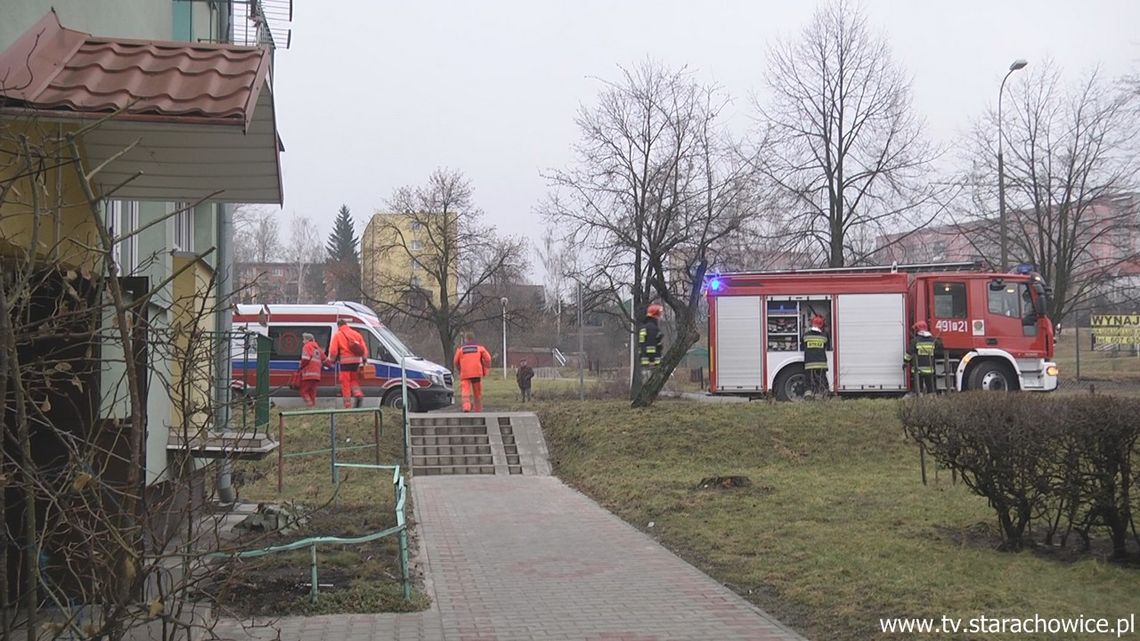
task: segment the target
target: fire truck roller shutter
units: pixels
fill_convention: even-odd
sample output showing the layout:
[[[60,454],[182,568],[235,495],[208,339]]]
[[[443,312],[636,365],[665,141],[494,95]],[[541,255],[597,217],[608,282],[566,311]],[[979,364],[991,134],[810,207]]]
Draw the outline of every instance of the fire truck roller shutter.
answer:
[[[761,309],[760,298],[756,296],[721,296],[716,299],[716,349],[717,389],[723,391],[761,391],[763,383]]]
[[[906,389],[905,371],[903,367],[907,338],[905,295],[900,293],[883,293],[879,294],[845,294],[838,296],[836,308],[839,356],[839,389],[849,391],[901,391]]]

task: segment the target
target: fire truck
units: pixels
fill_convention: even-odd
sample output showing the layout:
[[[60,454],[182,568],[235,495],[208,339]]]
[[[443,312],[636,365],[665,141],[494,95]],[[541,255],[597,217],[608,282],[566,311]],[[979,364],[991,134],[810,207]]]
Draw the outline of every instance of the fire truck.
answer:
[[[709,316],[709,391],[713,394],[796,400],[805,392],[802,337],[815,315],[822,317],[828,342],[828,378],[831,391],[841,394],[904,394],[915,385],[905,361],[914,323],[924,321],[943,346],[937,355],[937,390],[1002,390],[1051,391],[1057,388],[1058,368],[1053,361],[1054,328],[1046,313],[1050,292],[1040,276],[1024,265],[1010,273],[982,272],[972,263],[717,274],[706,281]]]

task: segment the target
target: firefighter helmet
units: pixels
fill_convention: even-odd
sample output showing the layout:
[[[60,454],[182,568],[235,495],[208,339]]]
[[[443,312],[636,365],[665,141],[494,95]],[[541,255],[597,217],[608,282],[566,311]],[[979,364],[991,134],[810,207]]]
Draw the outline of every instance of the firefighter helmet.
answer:
[[[824,327],[825,321],[823,317],[817,314],[812,316],[811,322],[811,326],[817,329],[821,329]]]
[[[647,316],[655,318],[660,318],[663,313],[663,307],[659,304],[654,303],[649,305],[646,310]]]
[[[913,326],[914,332],[928,332],[928,326],[925,321],[917,321]]]

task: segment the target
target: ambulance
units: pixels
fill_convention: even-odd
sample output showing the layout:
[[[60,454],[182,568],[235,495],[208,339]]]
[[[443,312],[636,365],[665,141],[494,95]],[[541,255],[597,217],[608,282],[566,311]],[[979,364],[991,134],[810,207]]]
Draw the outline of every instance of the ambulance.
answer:
[[[369,358],[362,370],[362,387],[367,398],[377,398],[383,406],[401,408],[403,403],[401,362],[406,370],[409,411],[426,411],[451,405],[453,401],[453,374],[448,368],[417,356],[366,306],[351,302],[332,302],[323,305],[277,304],[238,304],[233,319],[233,332],[265,335],[271,340],[269,384],[272,396],[279,398],[299,397],[298,392],[289,388],[290,379],[298,367],[301,354],[303,333],[311,333],[326,354],[338,320],[343,319],[363,336],[368,346]],[[231,349],[233,385],[237,390],[252,389],[256,383],[256,355],[246,340],[234,339]],[[317,397],[340,397],[336,365],[323,369]]]

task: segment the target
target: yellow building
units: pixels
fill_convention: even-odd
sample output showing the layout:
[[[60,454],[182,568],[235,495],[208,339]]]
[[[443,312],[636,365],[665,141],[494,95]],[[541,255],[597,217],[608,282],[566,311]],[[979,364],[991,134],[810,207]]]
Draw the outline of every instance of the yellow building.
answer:
[[[376,212],[365,228],[361,243],[362,284],[367,303],[375,307],[388,305],[393,307],[423,305],[430,300],[432,306],[441,306],[441,291],[445,290],[447,299],[454,305],[458,299],[459,274],[458,216],[433,213],[392,213]]]

